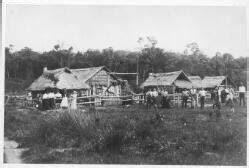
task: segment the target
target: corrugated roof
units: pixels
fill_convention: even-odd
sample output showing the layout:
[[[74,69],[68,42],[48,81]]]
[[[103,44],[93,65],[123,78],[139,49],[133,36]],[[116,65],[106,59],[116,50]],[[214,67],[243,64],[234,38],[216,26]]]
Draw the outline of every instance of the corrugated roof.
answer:
[[[221,83],[227,78],[224,76],[206,76],[202,81],[202,87],[205,88],[213,88],[221,85]]]
[[[143,89],[143,87],[152,86],[167,86],[172,85],[174,81],[176,81],[177,78],[182,74],[186,77],[186,81],[187,81],[191,82],[190,81],[183,71],[181,70],[182,71],[177,71],[166,73],[150,73],[149,76],[141,86]]]
[[[202,81],[200,77],[201,76],[188,76],[188,77],[191,81],[194,88],[201,88],[202,86]]]

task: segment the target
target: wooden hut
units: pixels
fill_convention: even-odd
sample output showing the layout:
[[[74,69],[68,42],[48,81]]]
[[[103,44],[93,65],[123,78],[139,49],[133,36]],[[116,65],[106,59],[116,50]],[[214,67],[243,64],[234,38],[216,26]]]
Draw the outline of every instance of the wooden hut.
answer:
[[[148,78],[141,84],[141,88],[143,88],[146,92],[148,89],[157,88],[164,88],[170,93],[180,92],[183,89],[188,89],[192,88],[192,84],[190,80],[185,73],[181,70],[179,71],[172,72],[166,73],[150,73]]]
[[[79,69],[75,69],[63,68],[52,70],[47,70],[45,67],[43,74],[37,79],[33,82],[27,90],[31,91],[34,94],[42,92],[47,88],[57,88],[61,90],[65,89],[69,91],[76,90],[82,95],[88,95],[86,96],[95,95],[121,95],[121,81],[117,79],[114,75],[110,74],[108,69],[102,66],[100,67],[96,67]]]
[[[225,87],[226,85],[229,86],[236,87],[236,86],[232,80],[228,77],[224,76],[206,76],[202,81],[202,87],[205,89],[209,89],[207,90],[213,89],[217,87]]]
[[[188,77],[191,81],[192,82],[192,86],[197,89],[201,88],[202,86],[202,78],[201,80],[200,76],[188,76]]]

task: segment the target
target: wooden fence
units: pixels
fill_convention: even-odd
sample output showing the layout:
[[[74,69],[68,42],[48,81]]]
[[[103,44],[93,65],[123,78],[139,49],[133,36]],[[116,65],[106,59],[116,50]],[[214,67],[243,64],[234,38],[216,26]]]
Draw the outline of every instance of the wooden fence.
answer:
[[[131,94],[133,95],[119,96],[98,96],[100,95],[88,96],[78,97],[77,100],[77,105],[82,106],[93,105],[97,106],[110,105],[118,105],[125,104],[122,102],[128,102],[144,104],[146,101],[145,95],[143,94]],[[35,107],[39,101],[38,99],[29,100],[24,96],[5,96],[5,105],[8,104],[17,104],[25,106],[34,107]],[[172,104],[176,107],[177,107],[181,106],[182,98],[182,94],[180,93],[176,93],[174,94],[168,94],[167,97],[171,99]],[[206,96],[206,100],[207,102],[211,100],[211,94],[207,92]],[[234,98],[238,98],[240,93],[236,92],[235,93]],[[59,107],[59,103],[55,106]],[[189,98],[188,101],[192,101]],[[246,96],[246,98],[248,93],[247,91]],[[70,103],[71,99],[69,99]]]

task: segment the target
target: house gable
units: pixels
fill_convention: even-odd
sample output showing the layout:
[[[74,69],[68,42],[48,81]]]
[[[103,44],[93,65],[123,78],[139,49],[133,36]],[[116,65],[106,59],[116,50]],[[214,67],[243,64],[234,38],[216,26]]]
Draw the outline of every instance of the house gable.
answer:
[[[99,71],[86,81],[87,84],[92,85],[101,85],[108,86],[108,82],[110,82],[109,84],[114,81],[116,80],[109,74],[108,73],[105,69],[102,69]]]

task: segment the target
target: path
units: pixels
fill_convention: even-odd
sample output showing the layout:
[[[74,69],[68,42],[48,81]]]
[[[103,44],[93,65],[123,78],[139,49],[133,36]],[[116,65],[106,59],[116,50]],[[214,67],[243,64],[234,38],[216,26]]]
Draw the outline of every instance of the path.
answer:
[[[4,162],[7,163],[24,163],[21,158],[21,156],[22,152],[26,150],[27,149],[16,148],[18,147],[18,143],[12,140],[8,140],[7,138],[4,138]]]

